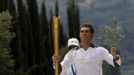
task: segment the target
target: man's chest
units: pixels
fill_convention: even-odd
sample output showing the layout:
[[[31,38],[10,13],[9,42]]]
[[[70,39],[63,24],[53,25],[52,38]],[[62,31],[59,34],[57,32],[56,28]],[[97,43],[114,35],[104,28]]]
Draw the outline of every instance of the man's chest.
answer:
[[[92,64],[96,63],[96,64],[101,62],[102,58],[101,60],[101,53],[100,55],[99,51],[95,50],[89,50],[87,51],[80,51],[76,52],[75,57],[74,55],[74,60],[76,64]]]

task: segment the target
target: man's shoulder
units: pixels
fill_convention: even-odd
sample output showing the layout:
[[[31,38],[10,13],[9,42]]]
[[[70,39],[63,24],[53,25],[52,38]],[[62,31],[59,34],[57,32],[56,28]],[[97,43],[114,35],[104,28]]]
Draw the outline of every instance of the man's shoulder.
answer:
[[[107,49],[101,46],[97,46],[99,47],[96,47],[97,50],[102,51],[109,51]]]
[[[103,46],[99,46],[95,48],[100,49],[107,49],[103,47],[101,47]]]

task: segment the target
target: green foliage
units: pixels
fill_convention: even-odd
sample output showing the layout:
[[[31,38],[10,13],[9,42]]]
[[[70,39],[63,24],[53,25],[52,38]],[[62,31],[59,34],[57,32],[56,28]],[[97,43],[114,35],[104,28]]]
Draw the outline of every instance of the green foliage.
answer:
[[[1,72],[8,72],[13,70],[14,65],[14,61],[11,57],[10,53],[10,49],[9,45],[11,40],[14,36],[14,34],[10,32],[11,26],[12,21],[11,23],[11,21],[12,17],[8,11],[4,11],[6,12],[1,12],[0,15],[0,74],[4,74]]]
[[[104,26],[101,28],[100,29],[100,35],[99,39],[101,40],[101,45],[106,45],[104,46],[109,45],[111,47],[117,47],[120,42],[120,41],[124,39],[124,35],[121,34],[120,31],[121,28],[120,27],[118,24],[118,20],[115,18],[113,18],[112,21],[112,25],[108,25]]]

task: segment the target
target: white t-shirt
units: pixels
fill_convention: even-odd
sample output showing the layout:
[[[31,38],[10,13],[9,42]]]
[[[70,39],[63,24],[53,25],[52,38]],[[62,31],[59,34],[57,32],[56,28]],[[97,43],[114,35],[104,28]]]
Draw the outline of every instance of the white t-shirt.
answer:
[[[108,51],[108,50],[102,47],[96,47],[94,48],[90,47],[86,50],[85,50],[82,48],[81,48],[77,50],[72,50],[68,52],[65,56],[64,60],[61,62],[62,70],[61,75],[69,75],[70,66],[72,63],[76,72],[76,75],[102,75],[102,64],[103,60],[107,61],[108,63],[114,66],[113,57]],[[121,64],[121,60],[119,59],[120,60],[116,61],[119,65]],[[63,73],[66,72],[66,74]]]

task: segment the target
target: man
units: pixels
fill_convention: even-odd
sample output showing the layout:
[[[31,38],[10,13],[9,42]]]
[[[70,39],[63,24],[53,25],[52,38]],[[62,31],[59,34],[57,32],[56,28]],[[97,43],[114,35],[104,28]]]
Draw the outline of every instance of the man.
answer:
[[[70,38],[68,41],[68,48],[69,50],[65,56],[63,60],[63,62],[62,60],[60,64],[65,64],[65,61],[70,62],[68,61],[72,59],[69,57],[73,57],[73,54],[75,51],[76,50],[80,47],[79,42],[76,38]],[[68,63],[68,68],[61,69],[63,70],[61,72],[60,75],[76,75],[72,73],[74,73],[74,68],[72,63],[71,65],[71,61],[69,65]],[[55,59],[53,58],[54,65],[55,65],[55,62],[54,61],[55,61],[59,60],[57,58]],[[52,56],[55,57],[55,56],[56,55]],[[67,65],[66,64],[66,66],[67,66]]]
[[[109,64],[115,67],[121,65],[121,61],[119,55],[116,54],[116,50],[115,48],[111,48],[111,55],[108,51],[108,50],[102,47],[95,47],[95,46],[91,44],[93,36],[94,36],[94,30],[92,26],[93,25],[87,24],[83,24],[82,26],[81,24],[80,30],[80,34],[79,34],[81,45],[81,49],[80,47],[77,51],[76,49],[75,51],[72,55],[68,56],[71,58],[67,60],[69,61],[62,61],[65,62],[61,64],[62,70],[67,69],[69,68],[68,64],[69,65],[73,63],[74,69],[74,74],[77,75],[102,75],[102,64],[103,60],[107,61]]]
[[[68,68],[65,67],[64,69],[62,69],[61,73],[60,73],[60,75],[75,75],[75,72],[74,72],[74,66],[73,63],[71,63],[72,60],[71,59],[72,59],[73,55],[75,52],[79,48],[79,41],[76,38],[71,38],[68,40],[68,48],[69,48],[69,52],[66,54],[62,62],[60,63],[62,65],[62,64],[66,64],[66,66],[68,66]],[[65,61],[69,62],[69,64],[67,65],[67,64]],[[69,61],[70,61],[70,62]]]

